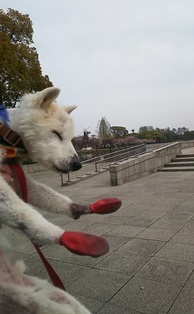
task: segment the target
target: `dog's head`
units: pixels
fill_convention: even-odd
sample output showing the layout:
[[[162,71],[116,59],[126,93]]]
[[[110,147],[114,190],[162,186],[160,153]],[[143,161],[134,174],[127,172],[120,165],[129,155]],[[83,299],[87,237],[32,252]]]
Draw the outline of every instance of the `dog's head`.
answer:
[[[70,171],[75,171],[81,168],[81,164],[79,160],[76,152],[72,144],[72,140],[74,133],[73,123],[70,114],[77,106],[64,107],[66,106],[59,106],[55,101],[60,92],[59,88],[51,87],[34,94],[25,95],[22,100],[19,108],[17,111],[16,115],[11,122],[11,128],[17,132],[21,137],[28,152],[30,157],[35,161],[49,169],[53,169],[62,172],[67,173]]]

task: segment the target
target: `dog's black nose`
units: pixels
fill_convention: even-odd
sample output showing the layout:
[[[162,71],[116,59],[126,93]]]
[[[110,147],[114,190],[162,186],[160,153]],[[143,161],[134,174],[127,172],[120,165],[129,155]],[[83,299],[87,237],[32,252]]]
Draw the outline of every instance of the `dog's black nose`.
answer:
[[[82,169],[82,164],[81,164],[77,155],[74,155],[72,158],[70,165],[70,170],[72,171],[76,171],[80,169],[81,167]]]

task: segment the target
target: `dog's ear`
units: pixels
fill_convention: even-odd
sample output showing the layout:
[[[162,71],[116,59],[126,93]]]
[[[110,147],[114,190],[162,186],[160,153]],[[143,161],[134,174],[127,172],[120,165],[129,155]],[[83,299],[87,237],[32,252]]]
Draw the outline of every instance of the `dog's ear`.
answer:
[[[75,109],[78,107],[76,105],[72,105],[68,107],[66,107],[66,112],[69,114]]]
[[[50,87],[43,90],[44,91],[39,92],[38,99],[39,106],[45,110],[48,109],[48,108],[52,102],[56,99],[60,92],[60,89],[59,89],[55,87]]]

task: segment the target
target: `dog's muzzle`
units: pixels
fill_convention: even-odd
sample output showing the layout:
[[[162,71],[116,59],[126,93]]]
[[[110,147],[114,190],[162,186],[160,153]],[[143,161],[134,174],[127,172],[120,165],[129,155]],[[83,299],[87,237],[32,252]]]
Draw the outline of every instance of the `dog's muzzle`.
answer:
[[[71,160],[70,165],[70,171],[76,171],[80,169],[81,167],[82,169],[82,164],[81,164],[77,155],[74,155]]]
[[[58,165],[54,165],[53,167],[56,171],[64,173],[67,173],[79,170],[81,167],[82,169],[82,164],[81,164],[77,155],[74,155],[71,159],[69,163],[67,163],[65,162]]]

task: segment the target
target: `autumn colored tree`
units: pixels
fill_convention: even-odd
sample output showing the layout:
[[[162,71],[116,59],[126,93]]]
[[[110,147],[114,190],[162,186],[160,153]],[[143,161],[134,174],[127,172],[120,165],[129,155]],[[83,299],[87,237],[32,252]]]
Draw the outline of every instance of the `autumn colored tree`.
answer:
[[[7,13],[0,9],[0,104],[4,104],[8,107],[14,107],[24,93],[33,92],[40,90],[53,85],[47,76],[43,76],[37,52],[35,47],[33,47],[33,31],[32,22],[27,14],[23,14],[13,9],[8,9]]]

